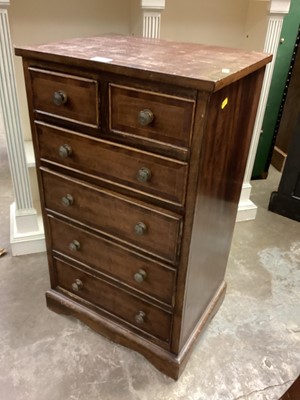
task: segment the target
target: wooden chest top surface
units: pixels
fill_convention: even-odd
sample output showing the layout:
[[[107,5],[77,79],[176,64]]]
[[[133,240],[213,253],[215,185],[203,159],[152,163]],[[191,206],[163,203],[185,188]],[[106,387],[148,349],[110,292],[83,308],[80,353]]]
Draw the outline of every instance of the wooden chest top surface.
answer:
[[[174,83],[210,91],[215,91],[262,67],[270,61],[272,56],[262,53],[222,47],[188,43],[182,43],[163,40],[138,38],[129,36],[113,35],[106,35],[97,37],[77,38],[49,44],[21,47],[16,48],[16,55],[41,59],[57,62],[70,62],[70,57],[75,64],[95,68],[101,64],[101,68],[108,72],[117,72],[116,68],[126,69],[129,75],[136,72],[141,74],[140,78],[155,79],[157,74],[162,74],[172,79]]]

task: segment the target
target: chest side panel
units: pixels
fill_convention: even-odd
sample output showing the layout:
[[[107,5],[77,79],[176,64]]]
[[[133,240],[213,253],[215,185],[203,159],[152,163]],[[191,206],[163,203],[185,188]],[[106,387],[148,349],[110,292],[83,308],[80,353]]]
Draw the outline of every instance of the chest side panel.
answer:
[[[209,104],[209,108],[199,162],[199,171],[195,209],[187,272],[180,347],[186,342],[202,316],[204,311],[223,283],[229,253],[239,200],[255,118],[264,71],[262,69],[224,88],[213,95]]]

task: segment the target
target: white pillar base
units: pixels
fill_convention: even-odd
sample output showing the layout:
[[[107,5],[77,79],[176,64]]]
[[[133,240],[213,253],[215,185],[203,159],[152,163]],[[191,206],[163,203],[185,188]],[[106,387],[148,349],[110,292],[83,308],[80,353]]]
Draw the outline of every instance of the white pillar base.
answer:
[[[256,218],[257,210],[257,206],[249,199],[239,203],[238,211],[236,219],[236,222],[246,221],[250,220],[254,220]]]
[[[12,255],[15,256],[42,252],[46,251],[45,238],[42,217],[41,215],[37,213],[35,209],[33,209],[31,214],[29,209],[26,215],[17,215],[16,204],[12,203],[10,207],[10,240]],[[35,230],[30,230],[31,227]]]
[[[45,251],[45,242],[43,225],[41,216],[34,205],[30,184],[30,180],[21,125],[15,78],[15,73],[13,61],[13,50],[11,44],[9,22],[7,10],[7,6],[9,6],[9,0],[0,0],[0,106],[3,114],[4,130],[7,142],[7,151],[15,197],[15,201],[10,208],[10,242],[12,255],[21,255]]]
[[[236,219],[237,222],[251,220],[256,218],[257,208],[257,206],[250,200],[250,196],[252,187],[250,183],[248,182],[244,182],[243,184],[238,207],[238,211]]]
[[[17,210],[15,205],[14,207],[15,207],[14,211],[16,219],[16,225],[17,231],[21,234],[33,231],[33,232],[38,231],[37,211],[33,208],[24,210],[25,209],[19,210]]]

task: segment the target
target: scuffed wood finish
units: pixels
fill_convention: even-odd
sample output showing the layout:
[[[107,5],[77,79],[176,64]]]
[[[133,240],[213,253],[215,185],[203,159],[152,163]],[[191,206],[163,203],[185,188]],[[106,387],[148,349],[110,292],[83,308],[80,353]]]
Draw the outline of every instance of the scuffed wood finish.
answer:
[[[113,35],[108,36],[72,39],[60,42],[31,47],[29,46],[16,48],[16,55],[32,57],[38,60],[47,60],[59,63],[71,63],[75,66],[80,65],[93,69],[101,69],[106,72],[119,73],[144,79],[163,81],[172,84],[177,84],[210,91],[215,91],[241,78],[262,67],[271,60],[271,56],[263,56],[257,52],[248,52],[238,49],[232,49],[215,46],[208,46],[190,43],[182,43],[160,40],[151,40],[142,38]]]
[[[18,48],[15,53],[23,56],[24,68],[46,235],[51,287],[46,295],[48,307],[59,313],[66,313],[76,317],[101,334],[142,354],[162,372],[175,379],[182,373],[197,338],[221,305],[226,289],[224,278],[239,198],[265,66],[271,56],[223,48],[117,36],[106,36],[95,38],[84,38],[30,48]],[[96,92],[99,100],[86,102],[92,107],[97,103],[96,120],[90,125],[79,112],[72,118],[46,109],[49,96],[36,98],[36,77],[47,76],[52,84],[42,82],[41,87],[55,87],[63,82],[65,91],[75,94],[74,102],[78,105],[84,97]],[[140,110],[150,110],[153,116],[144,127],[138,120]],[[144,182],[136,178],[140,168],[151,170],[151,177]],[[66,146],[72,150],[64,158],[59,154],[59,146]],[[68,206],[62,205],[61,198],[72,195],[73,202]],[[81,81],[93,83],[81,86],[82,96],[73,87]],[[138,235],[135,226],[143,223],[147,230]],[[83,286],[76,292],[76,282]]]

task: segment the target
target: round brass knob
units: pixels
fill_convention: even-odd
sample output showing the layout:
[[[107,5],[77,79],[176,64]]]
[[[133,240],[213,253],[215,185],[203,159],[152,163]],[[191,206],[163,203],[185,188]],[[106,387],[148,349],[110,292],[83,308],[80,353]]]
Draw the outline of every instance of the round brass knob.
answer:
[[[142,182],[146,182],[150,181],[151,177],[151,173],[150,169],[146,168],[147,167],[143,167],[139,169],[136,176],[138,181]]]
[[[134,275],[134,280],[138,283],[142,283],[147,277],[147,273],[143,269],[139,269]]]
[[[64,91],[60,90],[59,91],[55,91],[53,94],[53,103],[58,106],[60,106],[66,103],[68,98],[67,99],[67,95]]]
[[[141,110],[138,114],[138,121],[140,125],[145,126],[149,125],[153,120],[154,118],[154,116],[151,110],[147,109],[143,109],[145,110]]]
[[[134,227],[134,231],[137,235],[141,236],[147,233],[147,228],[146,224],[142,222],[138,222]]]
[[[65,145],[61,145],[58,150],[59,154],[60,157],[65,158],[69,157],[72,153],[72,148],[67,144],[63,144]]]
[[[73,240],[69,245],[69,249],[74,252],[78,251],[80,248],[80,244],[77,240]]]
[[[61,200],[63,205],[67,207],[72,205],[74,202],[73,196],[69,194],[65,195],[67,196],[62,197],[62,199]]]
[[[135,316],[135,322],[138,324],[143,324],[145,321],[146,316],[145,312],[141,311],[139,311]]]
[[[83,288],[83,282],[79,279],[75,279],[75,282],[72,283],[72,287],[73,291],[77,292]]]

